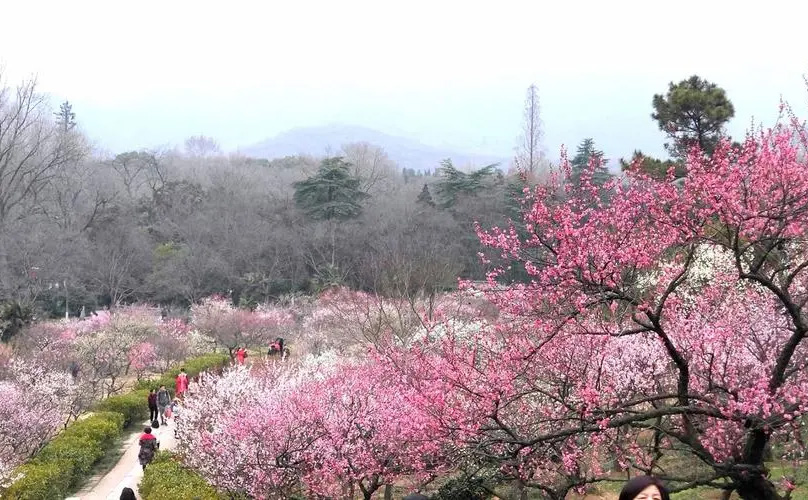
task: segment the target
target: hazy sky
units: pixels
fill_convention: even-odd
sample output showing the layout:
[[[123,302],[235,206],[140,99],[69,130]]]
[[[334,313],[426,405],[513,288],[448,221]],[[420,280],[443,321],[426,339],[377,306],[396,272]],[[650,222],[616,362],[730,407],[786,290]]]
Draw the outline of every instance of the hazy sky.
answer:
[[[408,0],[399,2],[346,0],[180,1],[0,0],[0,60],[11,83],[32,72],[38,75],[41,89],[73,103],[81,126],[99,146],[114,151],[180,143],[184,137],[201,133],[216,137],[227,150],[250,144],[293,127],[340,122],[362,125],[468,151],[509,155],[518,136],[525,88],[533,81],[540,87],[546,151],[555,158],[561,144],[572,145],[591,135],[610,158],[628,155],[635,148],[661,153],[664,138],[650,118],[652,94],[665,91],[669,82],[698,74],[725,87],[737,110],[729,131],[741,135],[753,118],[771,124],[781,95],[808,116],[808,95],[801,75],[808,72],[808,42],[804,29],[807,10],[797,0],[757,2],[749,10],[736,1],[485,1]]]

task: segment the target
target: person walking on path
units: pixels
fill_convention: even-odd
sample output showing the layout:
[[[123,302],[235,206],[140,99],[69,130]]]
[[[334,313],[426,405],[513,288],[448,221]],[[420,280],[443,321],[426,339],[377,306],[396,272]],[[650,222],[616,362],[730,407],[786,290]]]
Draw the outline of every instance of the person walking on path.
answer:
[[[170,405],[172,400],[171,396],[165,386],[166,385],[162,385],[157,393],[157,404],[161,421],[161,425],[166,425],[166,421],[165,412],[166,408]]]
[[[175,383],[176,387],[176,396],[181,397],[188,388],[189,381],[186,373],[185,368],[181,368],[180,373],[177,375]]]
[[[243,365],[247,356],[247,353],[245,348],[244,347],[240,347],[237,351],[236,353],[236,357],[239,365]]]
[[[157,394],[154,388],[152,388],[148,396],[147,400],[150,413],[149,421],[152,422],[158,418]]]
[[[138,460],[144,471],[146,467],[153,459],[157,449],[159,448],[159,443],[156,438],[152,433],[151,427],[146,427],[143,434],[140,437],[139,442],[140,450],[138,456]]]
[[[124,487],[122,490],[119,500],[137,500],[134,490],[128,487]]]

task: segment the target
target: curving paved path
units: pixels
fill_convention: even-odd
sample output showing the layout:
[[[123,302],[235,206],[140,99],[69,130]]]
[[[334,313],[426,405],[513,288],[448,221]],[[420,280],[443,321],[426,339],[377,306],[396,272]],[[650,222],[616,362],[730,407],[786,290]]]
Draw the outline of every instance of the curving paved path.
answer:
[[[138,460],[139,447],[138,439],[142,432],[142,428],[149,424],[148,420],[142,424],[140,429],[128,437],[124,445],[125,451],[115,466],[102,477],[92,481],[75,495],[66,500],[119,500],[121,492],[124,487],[129,487],[138,492],[138,484],[144,474]],[[160,450],[171,450],[175,448],[176,442],[174,435],[174,420],[170,419],[168,425],[162,426],[153,432],[156,436],[160,443]]]

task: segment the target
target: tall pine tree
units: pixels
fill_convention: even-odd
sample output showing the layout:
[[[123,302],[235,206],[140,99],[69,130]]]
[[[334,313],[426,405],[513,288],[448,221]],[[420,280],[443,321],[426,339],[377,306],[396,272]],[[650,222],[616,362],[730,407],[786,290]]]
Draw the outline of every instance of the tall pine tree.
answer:
[[[598,186],[603,186],[611,177],[606,166],[606,161],[601,150],[596,149],[593,138],[586,138],[578,145],[576,156],[570,161],[571,171],[570,182],[576,187],[580,187],[582,174],[585,172],[591,172],[591,183]]]
[[[454,167],[450,159],[446,159],[441,162],[441,166],[438,170],[438,174],[441,178],[435,185],[441,208],[449,208],[453,206],[461,195],[473,195],[481,189],[486,186],[487,181],[494,178],[498,175],[495,170],[496,164],[492,164],[467,174]]]
[[[350,169],[352,165],[344,161],[342,157],[331,157],[323,160],[316,174],[304,180],[294,184],[294,201],[311,219],[327,221],[331,234],[331,267],[335,269],[336,239],[336,227],[339,222],[358,217],[362,211],[362,202],[370,196],[360,189],[361,179],[352,175]]]
[[[67,132],[76,126],[75,119],[75,114],[72,110],[72,106],[67,100],[60,105],[60,110],[54,114],[56,117],[56,123],[63,132]]]
[[[724,126],[734,115],[734,107],[723,89],[714,84],[695,75],[676,84],[670,82],[668,92],[664,95],[654,94],[652,104],[655,112],[650,116],[657,121],[659,128],[673,141],[665,145],[670,154],[679,159],[684,159],[692,147],[697,146],[704,154],[711,155],[720,140],[724,135]]]

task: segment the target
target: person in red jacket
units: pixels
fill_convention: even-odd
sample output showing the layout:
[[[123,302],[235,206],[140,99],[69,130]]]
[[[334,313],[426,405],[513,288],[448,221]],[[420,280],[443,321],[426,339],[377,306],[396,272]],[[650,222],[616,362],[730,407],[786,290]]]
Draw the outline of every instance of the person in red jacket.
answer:
[[[139,440],[140,450],[138,456],[139,462],[144,470],[149,463],[153,460],[156,451],[159,447],[159,443],[156,438],[152,433],[152,429],[150,427],[146,427],[143,434],[141,435]]]
[[[247,356],[247,353],[245,348],[244,347],[240,347],[237,351],[236,353],[236,357],[239,365],[243,365]]]
[[[177,376],[175,381],[176,391],[176,396],[181,397],[188,388],[188,378],[184,368],[181,368],[180,372]]]

